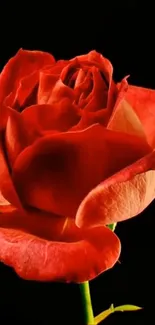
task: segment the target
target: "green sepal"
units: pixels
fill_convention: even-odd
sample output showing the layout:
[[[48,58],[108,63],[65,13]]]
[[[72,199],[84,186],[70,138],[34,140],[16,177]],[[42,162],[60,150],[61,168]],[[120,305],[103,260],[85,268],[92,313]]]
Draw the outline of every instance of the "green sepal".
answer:
[[[106,226],[110,229],[110,230],[115,231],[115,230],[117,223],[113,223]]]
[[[114,305],[112,304],[109,309],[106,310],[101,313],[95,317],[95,325],[99,324],[102,321],[106,318],[111,314],[115,312],[133,311],[136,311],[142,309],[142,307],[140,307],[132,305],[125,305],[114,307]]]

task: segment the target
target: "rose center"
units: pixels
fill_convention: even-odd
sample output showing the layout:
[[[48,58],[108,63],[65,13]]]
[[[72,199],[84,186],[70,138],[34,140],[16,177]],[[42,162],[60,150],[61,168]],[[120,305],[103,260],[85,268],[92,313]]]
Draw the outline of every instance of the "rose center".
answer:
[[[67,86],[75,90],[76,92],[76,98],[75,103],[78,104],[82,105],[88,96],[89,96],[93,89],[93,76],[91,70],[85,69],[87,68],[83,68],[77,67],[79,68],[72,67],[68,72],[63,81]]]

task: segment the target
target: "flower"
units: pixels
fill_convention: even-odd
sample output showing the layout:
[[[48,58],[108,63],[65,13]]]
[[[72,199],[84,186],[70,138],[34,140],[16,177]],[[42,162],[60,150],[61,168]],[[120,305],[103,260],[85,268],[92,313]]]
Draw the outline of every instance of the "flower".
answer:
[[[70,60],[61,60],[56,62],[52,55],[45,52],[19,50],[17,54],[7,63],[0,75],[0,192],[0,260],[14,268],[19,275],[25,279],[44,281],[51,281],[81,282],[92,279],[115,264],[120,254],[120,242],[116,235],[106,226],[110,223],[118,222],[137,215],[153,200],[155,191],[155,180],[154,125],[152,121],[154,97],[154,91],[143,89],[128,85],[126,77],[120,84],[115,84],[112,78],[112,64],[100,54],[94,51]]]

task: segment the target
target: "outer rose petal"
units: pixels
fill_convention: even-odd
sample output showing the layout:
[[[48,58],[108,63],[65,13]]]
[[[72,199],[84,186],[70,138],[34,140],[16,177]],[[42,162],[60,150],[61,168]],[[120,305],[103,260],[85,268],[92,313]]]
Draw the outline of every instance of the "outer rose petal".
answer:
[[[14,57],[9,60],[0,75],[0,104],[2,104],[4,99],[9,95],[9,93],[13,91],[18,85],[21,79],[30,74],[36,70],[38,70],[47,65],[54,64],[55,61],[52,55],[48,53],[44,52],[36,51],[28,51],[20,49]],[[1,105],[0,112],[1,119],[0,120],[0,126],[1,128],[5,124],[6,116],[5,108]]]
[[[127,97],[128,89],[128,84],[126,79],[127,78],[123,79],[119,86],[119,90],[116,102],[112,112],[111,116],[107,125],[107,128],[112,130],[125,132],[129,135],[134,134],[141,137],[146,138],[146,134],[145,136],[143,121],[139,119],[138,115],[133,105],[132,107],[129,102],[126,100],[128,96]]]
[[[21,111],[27,106],[29,106],[35,103],[36,103],[37,93],[37,89],[39,77],[39,70],[36,71],[25,77],[20,80],[19,85],[15,90],[8,95],[4,101],[4,105],[9,106],[16,109],[17,110]]]
[[[103,225],[121,221],[131,218],[137,215],[145,209],[151,202],[155,196],[155,150],[149,154],[130,166],[122,170],[106,180],[100,184],[90,192],[80,205],[76,217],[76,222],[77,226],[82,227],[89,227]]]
[[[55,217],[43,215],[41,220],[38,214],[38,225],[43,225],[43,231],[49,232],[51,228],[52,238],[48,240],[31,234],[31,233],[14,228],[19,227],[20,223],[24,223],[24,221],[17,211],[10,214],[4,214],[0,215],[0,224],[6,227],[8,222],[9,228],[0,228],[0,260],[6,264],[13,267],[19,276],[27,280],[48,281],[82,282],[93,279],[102,272],[112,267],[118,259],[120,254],[120,242],[116,235],[106,227],[96,227],[96,228],[84,231],[76,227],[72,220],[65,227],[63,222],[60,227],[60,219]],[[26,224],[28,231],[35,225],[37,230],[37,213],[35,217],[31,214],[26,216],[29,221]],[[11,224],[12,223],[13,229],[11,229]]]
[[[9,172],[6,160],[4,156],[3,146],[2,144],[2,140],[0,137],[0,195],[1,199],[0,208],[0,212],[5,210],[9,211],[13,209],[12,205],[19,208],[21,210],[23,209],[21,203],[17,194]]]
[[[32,124],[31,121],[24,120],[23,112],[22,114],[14,110],[15,109],[8,108],[8,115],[9,115],[6,126],[5,137],[5,141],[7,150],[7,154],[9,161],[9,162],[12,167],[16,158],[24,148],[33,143],[37,138],[41,137],[41,131],[38,125]]]
[[[155,146],[155,95],[155,90],[148,89],[129,85],[128,91],[127,91],[126,95],[126,99],[133,108],[138,116],[144,128],[145,133],[149,144],[154,148]]]
[[[24,125],[21,115],[17,112],[15,110],[9,109],[9,115],[7,122],[5,135],[5,139],[7,151],[8,159],[9,157],[9,162],[11,165],[12,166],[16,158],[21,151],[29,144],[27,140],[27,132]]]
[[[17,158],[13,167],[13,178],[19,194],[24,202],[31,206],[47,211],[56,213],[60,215],[70,216],[74,217],[80,203],[89,192],[102,181],[133,162],[147,154],[151,149],[143,139],[108,130],[99,125],[94,125],[89,128],[82,131],[76,132],[59,133],[47,136],[34,143],[34,145],[27,147]]]
[[[29,51],[20,49],[15,56],[8,61],[0,75],[0,90],[1,88],[0,97],[0,102],[2,102],[4,98],[8,95],[23,77],[47,65],[56,63],[54,57],[50,54],[45,52],[37,51]]]

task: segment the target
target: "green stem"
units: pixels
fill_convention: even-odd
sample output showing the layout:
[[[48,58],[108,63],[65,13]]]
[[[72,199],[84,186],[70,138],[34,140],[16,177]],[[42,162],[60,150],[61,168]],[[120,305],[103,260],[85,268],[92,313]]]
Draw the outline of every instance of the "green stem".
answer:
[[[85,282],[84,282],[79,285],[80,287],[81,294],[83,307],[84,313],[84,319],[85,323],[82,325],[95,325],[95,321],[93,313],[91,298],[90,293],[89,282],[87,281]]]

